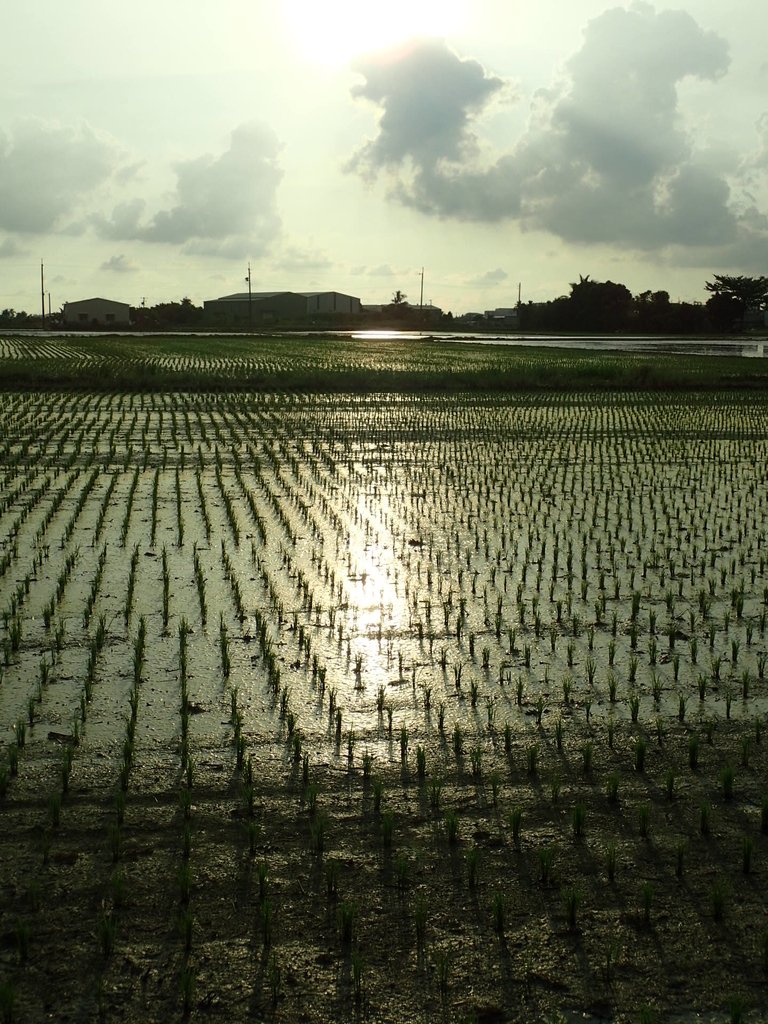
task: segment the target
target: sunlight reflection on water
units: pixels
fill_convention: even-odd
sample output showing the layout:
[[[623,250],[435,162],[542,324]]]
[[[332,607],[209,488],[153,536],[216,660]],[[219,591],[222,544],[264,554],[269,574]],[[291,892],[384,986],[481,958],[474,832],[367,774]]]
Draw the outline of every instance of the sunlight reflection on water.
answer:
[[[725,355],[763,358],[767,338],[758,336],[747,338],[684,338],[659,336],[547,335],[424,332],[389,330],[370,330],[372,331],[345,332],[345,336],[360,340],[381,341],[435,341],[465,344],[500,345],[511,347],[544,347],[612,352],[702,356],[700,355]]]

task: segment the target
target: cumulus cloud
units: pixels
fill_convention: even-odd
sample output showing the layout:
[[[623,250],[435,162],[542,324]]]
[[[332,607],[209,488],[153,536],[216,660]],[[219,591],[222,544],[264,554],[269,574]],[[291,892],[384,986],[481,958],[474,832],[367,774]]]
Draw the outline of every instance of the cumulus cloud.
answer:
[[[139,269],[137,264],[131,259],[123,254],[119,254],[111,257],[101,264],[100,270],[122,274],[127,273],[134,273]]]
[[[471,128],[471,120],[503,86],[502,80],[488,74],[478,61],[460,58],[442,42],[429,40],[409,45],[391,53],[369,56],[352,65],[366,81],[353,89],[353,95],[379,105],[382,109],[377,137],[363,146],[352,158],[350,167],[364,174],[374,176],[382,167],[395,167],[408,157],[418,166],[432,166],[442,160],[461,160],[473,155],[478,147],[476,137]]]
[[[333,264],[325,253],[314,249],[306,249],[296,246],[287,246],[273,263],[274,268],[281,271],[298,272],[310,272],[330,269]]]
[[[106,183],[121,164],[121,155],[113,142],[85,126],[67,127],[31,119],[20,122],[9,132],[0,132],[0,228],[17,233],[41,233],[61,228],[63,223],[95,189]]]
[[[724,168],[710,154],[698,149],[682,118],[678,96],[679,82],[690,76],[714,82],[729,69],[729,51],[724,39],[702,28],[685,11],[658,11],[639,1],[626,8],[609,9],[587,24],[581,49],[567,62],[561,84],[536,96],[528,129],[491,163],[479,161],[478,116],[503,84],[475,61],[463,61],[443,44],[425,43],[385,60],[360,62],[355,69],[366,79],[354,94],[379,106],[378,135],[355,153],[348,168],[368,178],[387,176],[392,198],[432,216],[492,222],[515,218],[523,228],[544,230],[572,243],[608,243],[643,250],[737,244],[746,227]]]
[[[275,134],[261,125],[250,123],[239,126],[232,134],[228,149],[219,156],[207,155],[177,163],[174,168],[177,182],[171,206],[148,216],[144,199],[134,199],[116,206],[109,218],[96,218],[94,222],[101,236],[112,239],[180,244],[190,253],[236,257],[263,254],[279,233],[281,225],[276,206],[276,191],[283,174],[277,159],[279,147]]]
[[[480,287],[489,286],[494,286],[505,282],[509,277],[508,273],[501,268],[498,268],[488,271],[474,278],[470,284]]]

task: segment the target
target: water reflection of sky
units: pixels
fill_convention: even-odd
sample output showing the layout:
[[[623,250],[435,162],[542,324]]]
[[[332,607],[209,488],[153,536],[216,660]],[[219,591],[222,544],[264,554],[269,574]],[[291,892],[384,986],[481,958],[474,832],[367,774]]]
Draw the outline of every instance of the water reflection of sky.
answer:
[[[757,357],[764,357],[768,336],[741,337],[709,339],[705,338],[682,338],[659,336],[620,336],[586,335],[575,336],[471,333],[417,332],[390,330],[348,332],[347,336],[361,340],[384,341],[430,340],[463,344],[501,345],[511,347],[545,347],[588,350],[701,356],[706,355]]]

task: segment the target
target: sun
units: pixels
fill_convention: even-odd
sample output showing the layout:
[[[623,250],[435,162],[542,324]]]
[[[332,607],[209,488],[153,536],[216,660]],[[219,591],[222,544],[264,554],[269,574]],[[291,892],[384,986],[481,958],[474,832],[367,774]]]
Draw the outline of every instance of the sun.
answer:
[[[331,67],[345,66],[357,55],[386,49],[411,38],[422,37],[445,37],[460,31],[466,20],[469,0],[389,0],[385,3],[372,3],[361,0],[285,0],[283,7],[289,36],[307,59]]]

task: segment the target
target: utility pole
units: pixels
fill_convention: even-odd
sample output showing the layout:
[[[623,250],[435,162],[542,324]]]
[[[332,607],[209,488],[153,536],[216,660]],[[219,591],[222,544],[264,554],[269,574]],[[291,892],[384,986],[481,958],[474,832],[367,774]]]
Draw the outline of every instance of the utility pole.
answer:
[[[251,274],[250,262],[248,262],[246,279],[248,286],[248,318],[249,330],[252,326],[252,297]]]
[[[421,281],[420,288],[420,312],[422,311],[423,307],[424,280],[424,269],[422,265],[420,277]]]
[[[45,328],[45,317],[46,313],[45,308],[45,294],[44,271],[44,265],[41,259],[41,301],[42,323],[43,328]]]

